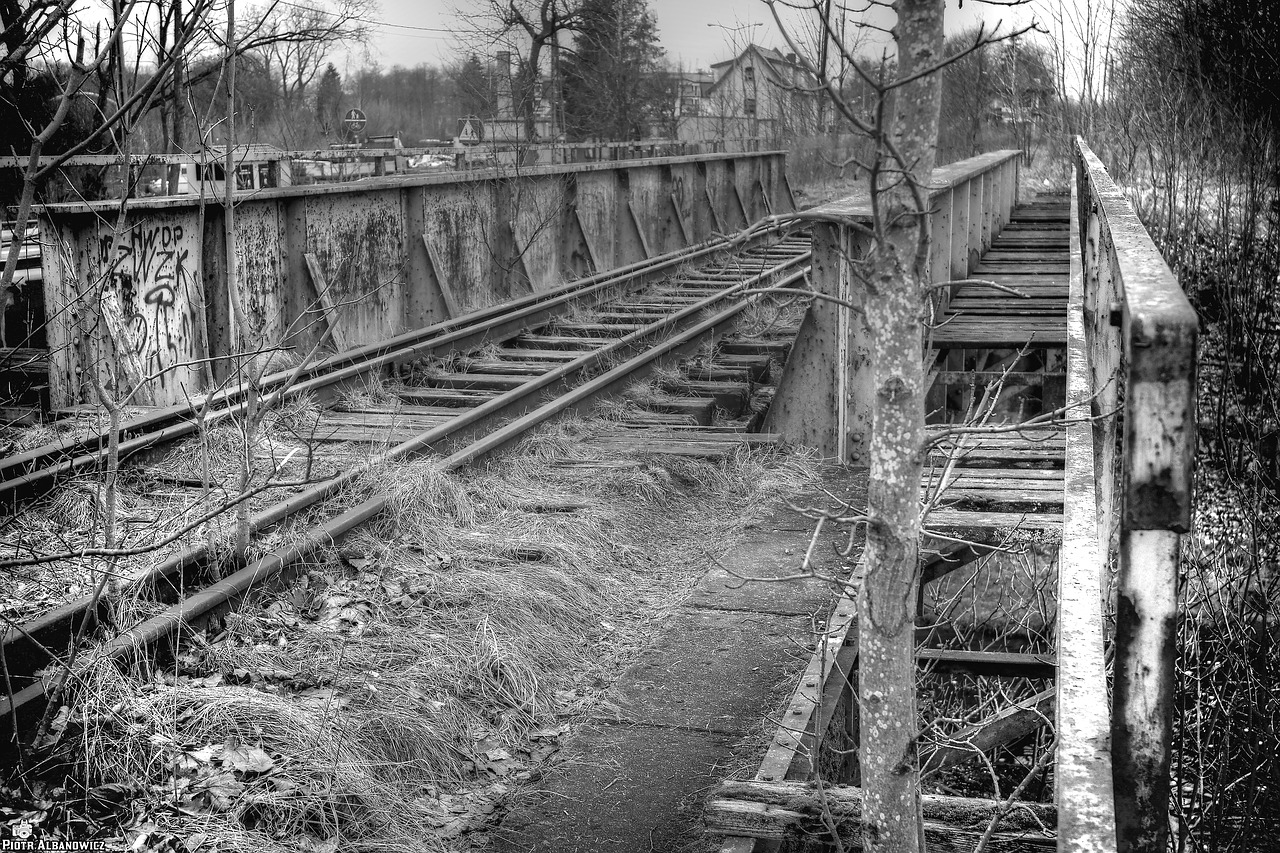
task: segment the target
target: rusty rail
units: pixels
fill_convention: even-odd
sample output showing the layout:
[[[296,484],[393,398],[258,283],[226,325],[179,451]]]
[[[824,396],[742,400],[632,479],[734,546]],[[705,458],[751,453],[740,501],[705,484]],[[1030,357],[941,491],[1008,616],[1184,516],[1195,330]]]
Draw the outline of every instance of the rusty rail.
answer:
[[[1195,395],[1197,318],[1178,283],[1128,202],[1083,140],[1077,139],[1075,149],[1077,212],[1082,256],[1084,337],[1091,378],[1094,459],[1098,482],[1097,516],[1100,556],[1116,569],[1114,682],[1111,728],[1118,850],[1163,853],[1167,844],[1180,536],[1190,530],[1195,439]]]

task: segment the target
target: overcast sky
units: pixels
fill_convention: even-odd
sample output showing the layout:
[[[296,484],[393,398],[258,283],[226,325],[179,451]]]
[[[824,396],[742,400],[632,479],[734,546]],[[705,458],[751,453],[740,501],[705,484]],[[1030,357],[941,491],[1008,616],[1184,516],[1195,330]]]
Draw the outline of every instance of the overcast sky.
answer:
[[[707,68],[711,62],[725,59],[749,41],[786,51],[785,43],[778,33],[767,7],[759,0],[649,0],[657,18],[660,39],[670,61],[688,69]],[[453,62],[464,50],[455,32],[463,27],[453,8],[481,8],[479,0],[382,0],[375,33],[376,45],[372,56],[384,69],[396,65],[410,66],[425,63],[439,65]],[[1037,0],[1030,6],[989,5],[971,0],[959,9],[956,2],[947,0],[947,31],[952,32],[985,19],[991,26],[1001,19],[1006,27],[1027,24],[1045,0]]]

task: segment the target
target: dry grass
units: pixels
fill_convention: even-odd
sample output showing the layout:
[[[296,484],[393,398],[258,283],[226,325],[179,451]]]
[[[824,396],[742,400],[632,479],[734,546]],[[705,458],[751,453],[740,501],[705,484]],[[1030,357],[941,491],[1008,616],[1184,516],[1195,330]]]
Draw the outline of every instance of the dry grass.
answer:
[[[177,541],[149,552],[108,561],[76,559],[6,571],[0,586],[0,614],[19,621],[41,609],[89,594],[94,587],[94,572],[108,571],[118,578],[117,587],[143,575],[172,552],[213,539],[215,550],[227,552],[233,520],[227,516],[197,526],[200,516],[233,497],[245,448],[240,422],[228,419],[174,446],[154,462],[122,471],[117,487],[116,546],[122,548],[145,548],[190,527]],[[57,491],[12,516],[0,517],[0,559],[42,553],[74,552],[89,547],[105,547],[106,494],[104,480],[87,476],[63,484]],[[333,475],[345,461],[340,448],[334,458],[312,459],[307,445],[315,436],[319,409],[312,398],[298,397],[266,413],[255,437],[253,487],[265,483],[269,477],[276,481],[314,480]],[[270,488],[250,500],[255,509],[280,499],[280,488]],[[119,603],[145,610],[155,609],[132,592]]]
[[[812,481],[812,467],[804,457],[748,452],[719,463],[650,457],[623,464],[594,455],[587,443],[602,422],[569,418],[538,434],[486,469],[447,475],[430,459],[376,469],[364,486],[391,496],[391,511],[354,534],[286,594],[235,615],[212,642],[194,638],[162,681],[120,676],[109,668],[93,669],[93,689],[86,694],[88,769],[98,783],[135,778],[159,786],[151,796],[199,813],[197,818],[156,810],[164,832],[207,832],[222,840],[224,851],[275,851],[333,842],[343,849],[388,851],[445,849],[464,829],[477,827],[548,750],[561,722],[588,707],[650,633],[655,619],[685,596],[724,542],[775,495],[789,493]],[[270,759],[269,771],[229,771],[220,757],[240,745],[261,749]],[[232,796],[216,802],[209,797],[209,779],[230,776]],[[193,750],[210,760],[182,763]]]

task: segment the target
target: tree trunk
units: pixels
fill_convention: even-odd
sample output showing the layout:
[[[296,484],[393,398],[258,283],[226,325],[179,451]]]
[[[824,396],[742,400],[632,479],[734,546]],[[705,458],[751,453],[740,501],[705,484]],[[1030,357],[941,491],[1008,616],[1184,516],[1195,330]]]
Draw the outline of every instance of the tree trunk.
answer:
[[[877,175],[878,237],[869,266],[864,307],[874,357],[870,476],[864,582],[859,600],[860,756],[865,794],[863,831],[865,850],[898,853],[923,850],[924,838],[920,801],[914,642],[917,593],[919,582],[920,486],[924,437],[924,384],[922,322],[927,320],[928,246],[923,207],[927,202],[926,184],[935,159],[940,100],[940,78],[934,73],[904,87],[892,99],[897,113],[890,139],[895,152],[882,145],[882,166],[888,170]],[[934,64],[942,57],[943,0],[898,0],[897,36],[900,80]]]

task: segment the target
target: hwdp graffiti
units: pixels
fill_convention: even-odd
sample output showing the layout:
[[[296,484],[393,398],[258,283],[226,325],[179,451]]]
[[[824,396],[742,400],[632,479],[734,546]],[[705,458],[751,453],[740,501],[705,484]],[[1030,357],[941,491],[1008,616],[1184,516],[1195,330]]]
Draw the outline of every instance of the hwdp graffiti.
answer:
[[[133,347],[148,372],[163,389],[174,381],[173,368],[196,358],[196,323],[192,298],[198,274],[192,255],[195,239],[188,239],[186,228],[178,224],[136,225],[119,245],[119,258],[107,284],[118,292]],[[110,262],[116,241],[110,236],[99,242],[99,261],[104,267]]]

